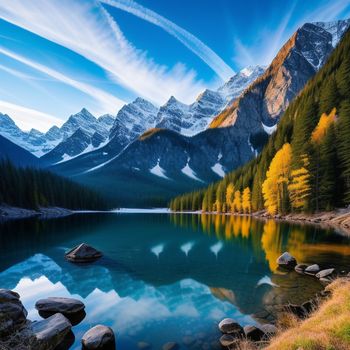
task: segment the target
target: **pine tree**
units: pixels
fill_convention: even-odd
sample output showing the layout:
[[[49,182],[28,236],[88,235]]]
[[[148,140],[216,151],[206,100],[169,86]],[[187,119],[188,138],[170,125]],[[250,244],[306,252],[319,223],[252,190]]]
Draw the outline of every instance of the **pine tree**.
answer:
[[[320,110],[324,112],[325,113],[329,113],[334,107],[338,106],[339,98],[339,94],[337,85],[336,80],[334,74],[332,74],[324,83],[321,88],[320,101]]]
[[[343,181],[344,194],[343,196],[344,200],[344,204],[349,205],[350,203],[350,99],[348,98],[342,102],[339,112],[339,119],[337,123],[338,145],[338,153],[340,164],[341,177]]]

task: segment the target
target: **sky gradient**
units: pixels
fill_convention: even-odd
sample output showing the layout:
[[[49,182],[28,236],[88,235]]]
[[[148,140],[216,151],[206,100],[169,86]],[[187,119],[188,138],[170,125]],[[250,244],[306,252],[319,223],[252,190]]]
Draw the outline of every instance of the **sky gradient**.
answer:
[[[164,104],[171,95],[186,103],[191,103],[203,89],[217,87],[232,76],[235,72],[249,65],[268,64],[289,36],[303,23],[313,21],[328,21],[350,17],[350,2],[346,0],[310,0],[306,1],[214,0],[173,0],[100,0],[39,0],[28,2],[20,0],[0,2],[0,112],[9,114],[21,128],[28,130],[33,127],[45,132],[52,124],[60,125],[71,115],[85,107],[97,116],[107,113],[116,114],[122,105],[131,101],[139,95],[158,105]]]

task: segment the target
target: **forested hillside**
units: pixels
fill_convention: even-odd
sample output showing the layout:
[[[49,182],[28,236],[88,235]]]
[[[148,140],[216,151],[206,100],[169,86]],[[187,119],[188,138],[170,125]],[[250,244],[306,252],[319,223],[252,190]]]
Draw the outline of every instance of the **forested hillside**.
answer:
[[[239,169],[225,176],[223,180],[211,185],[206,189],[175,198],[170,204],[171,210],[196,210],[226,212],[248,212],[266,209],[271,214],[291,212],[310,212],[328,210],[350,204],[350,32],[348,31],[325,65],[294,100],[281,119],[277,129],[260,155]]]
[[[84,187],[62,177],[56,175],[48,171],[32,168],[22,168],[14,166],[10,161],[4,160],[0,160],[0,205],[3,204],[31,209],[36,209],[39,207],[45,207],[56,206],[71,209],[105,209],[107,206],[106,202],[96,193]]]

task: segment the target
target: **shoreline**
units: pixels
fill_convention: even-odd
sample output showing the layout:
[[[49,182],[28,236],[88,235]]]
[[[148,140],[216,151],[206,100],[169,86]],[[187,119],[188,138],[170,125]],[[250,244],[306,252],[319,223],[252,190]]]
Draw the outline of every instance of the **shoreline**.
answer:
[[[305,224],[309,224],[332,228],[340,230],[350,236],[350,208],[340,208],[333,211],[316,213],[311,214],[299,213],[295,213],[271,215],[264,210],[248,214],[240,213],[223,213],[213,212],[191,211],[170,211],[170,214],[194,214],[221,215],[232,216],[253,217],[259,219],[268,220],[270,219],[278,221],[282,221],[292,223]]]

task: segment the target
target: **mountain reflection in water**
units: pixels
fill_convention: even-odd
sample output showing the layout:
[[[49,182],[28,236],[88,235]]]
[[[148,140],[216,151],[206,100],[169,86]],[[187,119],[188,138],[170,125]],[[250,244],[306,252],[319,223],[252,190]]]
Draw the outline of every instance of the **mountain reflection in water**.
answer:
[[[86,305],[86,318],[73,329],[77,339],[72,349],[80,349],[79,339],[86,330],[95,324],[102,323],[111,326],[116,331],[118,346],[124,349],[137,349],[137,343],[141,341],[150,343],[155,348],[160,348],[166,341],[176,341],[183,345],[183,337],[194,337],[193,349],[213,345],[219,337],[217,323],[224,317],[233,317],[244,325],[273,319],[277,306],[287,302],[303,302],[322,288],[318,281],[310,277],[279,271],[274,260],[286,249],[301,262],[316,263],[326,267],[334,266],[340,269],[350,265],[349,239],[330,230],[324,230],[318,227],[294,225],[258,220],[248,217],[217,215],[108,214],[88,214],[47,221],[30,220],[0,224],[0,284],[2,288],[14,289],[19,292],[31,319],[40,319],[33,305],[38,299],[48,296],[72,296],[82,300]],[[87,265],[74,265],[64,260],[64,250],[82,242],[87,242],[103,252],[105,257],[95,263]]]

